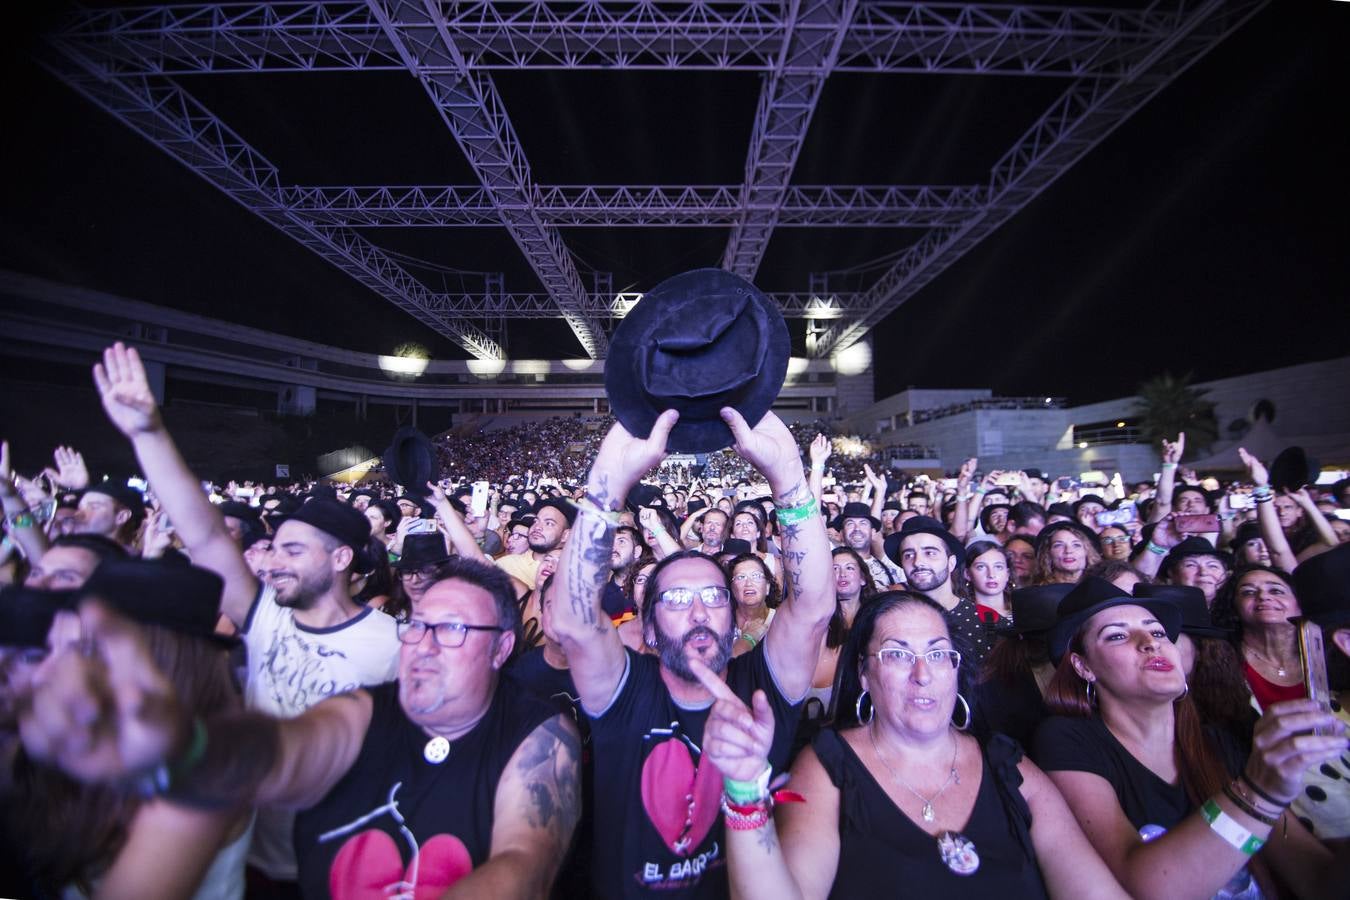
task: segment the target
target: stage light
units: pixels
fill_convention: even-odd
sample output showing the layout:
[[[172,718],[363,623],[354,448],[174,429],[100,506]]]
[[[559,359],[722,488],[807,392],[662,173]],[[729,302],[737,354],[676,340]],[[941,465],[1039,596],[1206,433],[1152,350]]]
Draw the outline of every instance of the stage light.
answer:
[[[430,361],[428,351],[419,344],[407,343],[395,348],[393,355],[379,355],[377,361],[381,370],[391,377],[402,380],[413,380],[424,373]]]
[[[836,372],[841,375],[849,376],[862,374],[870,368],[872,360],[871,346],[864,341],[860,341],[848,347],[833,354],[831,358],[831,363]]]
[[[489,360],[471,359],[466,361],[466,365],[470,373],[483,379],[495,377],[503,372],[507,364],[506,360],[489,359]]]

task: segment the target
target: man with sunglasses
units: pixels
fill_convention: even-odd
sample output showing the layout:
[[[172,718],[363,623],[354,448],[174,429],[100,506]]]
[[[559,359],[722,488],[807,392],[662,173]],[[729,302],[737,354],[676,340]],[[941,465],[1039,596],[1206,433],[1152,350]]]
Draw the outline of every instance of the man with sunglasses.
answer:
[[[690,662],[697,659],[722,678],[738,697],[776,720],[775,743],[769,761],[779,769],[785,766],[801,702],[808,690],[834,605],[830,550],[816,500],[812,497],[794,437],[771,411],[753,429],[737,411],[727,408],[720,413],[735,439],[735,451],[757,469],[772,490],[780,524],[786,596],[761,644],[732,660],[736,604],[723,569],[703,553],[688,550],[665,557],[649,575],[643,607],[644,640],[656,654],[638,654],[626,649],[602,611],[601,596],[620,510],[629,490],[665,456],[667,439],[679,415],[672,410],[660,416],[647,439],[634,438],[621,424],[614,425],[599,449],[556,580],[551,626],[567,656],[573,681],[591,725],[591,745],[596,774],[594,808],[596,841],[609,849],[592,857],[592,897],[723,897],[728,894],[721,807],[723,776],[703,753],[703,730],[713,697],[694,675]],[[752,794],[765,788],[771,773],[766,770],[759,781],[744,787]]]
[[[167,679],[157,671],[143,633],[94,603],[79,610],[88,651],[67,653],[53,662],[52,677],[37,684],[35,699],[47,712],[23,719],[27,750],[86,782],[136,782],[199,815],[231,816],[253,804],[270,804],[299,810],[294,831],[302,896],[440,896],[454,885],[461,896],[545,896],[567,848],[580,811],[578,731],[570,715],[512,685],[499,690],[502,668],[512,654],[520,627],[519,609],[508,576],[486,563],[455,558],[442,568],[398,627],[398,681],[334,696],[292,719],[279,719],[251,710],[195,720]],[[192,833],[160,835],[165,870],[181,858],[173,842],[194,840]],[[145,895],[152,895],[164,870],[145,872]]]

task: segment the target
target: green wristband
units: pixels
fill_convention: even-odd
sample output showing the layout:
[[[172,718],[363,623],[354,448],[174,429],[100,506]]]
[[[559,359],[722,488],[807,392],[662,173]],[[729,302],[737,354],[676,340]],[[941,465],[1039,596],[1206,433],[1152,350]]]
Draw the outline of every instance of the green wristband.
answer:
[[[804,504],[798,506],[786,508],[776,507],[777,518],[780,525],[797,525],[807,521],[819,514],[818,502],[813,497]]]
[[[734,803],[738,805],[749,805],[762,800],[769,795],[768,787],[772,772],[772,766],[767,764],[760,776],[755,781],[738,781],[724,777],[724,791],[727,797]]]

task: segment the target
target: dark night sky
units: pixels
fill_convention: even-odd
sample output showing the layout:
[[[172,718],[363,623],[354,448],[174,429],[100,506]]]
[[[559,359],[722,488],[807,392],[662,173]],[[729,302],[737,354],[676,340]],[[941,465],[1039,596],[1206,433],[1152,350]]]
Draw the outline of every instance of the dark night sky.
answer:
[[[1345,110],[1350,91],[1350,3],[1275,2],[1182,76],[1035,201],[877,327],[877,396],[915,386],[990,387],[1003,394],[1062,394],[1082,402],[1128,394],[1141,379],[1165,370],[1212,378],[1343,355],[1350,266],[1347,262],[1350,139]],[[26,60],[41,22],[14,36],[5,71],[3,156],[9,181],[0,215],[0,266],[360,350],[387,353],[401,341],[418,340],[442,358],[466,354],[256,218]],[[759,77],[742,73],[502,72],[493,75],[539,183],[739,183],[759,89]],[[470,168],[419,86],[406,74],[200,76],[181,83],[279,167],[285,182],[321,184],[474,184]],[[1057,79],[835,75],[828,81],[793,179],[798,184],[974,183],[1067,84]],[[563,232],[587,283],[590,269],[613,270],[615,288],[645,288],[680,270],[718,263],[726,229],[570,229]],[[805,289],[810,271],[857,269],[907,246],[916,233],[894,230],[778,229],[757,278],[767,290]],[[368,230],[375,244],[449,269],[505,272],[507,290],[538,291],[537,282],[503,228]],[[562,324],[516,322],[508,334],[513,357],[581,355]],[[434,288],[458,286],[460,275],[420,271]],[[861,287],[878,271],[838,276],[838,286]]]

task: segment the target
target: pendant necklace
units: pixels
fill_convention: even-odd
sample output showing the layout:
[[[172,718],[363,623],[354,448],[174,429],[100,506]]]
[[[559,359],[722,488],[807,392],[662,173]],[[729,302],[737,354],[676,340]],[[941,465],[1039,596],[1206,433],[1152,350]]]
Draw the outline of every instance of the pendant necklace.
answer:
[[[1287,677],[1287,672],[1286,668],[1253,648],[1249,646],[1244,645],[1244,649],[1246,653],[1267,665],[1276,670],[1278,677]]]
[[[439,765],[447,759],[451,748],[450,742],[444,737],[436,736],[427,742],[424,748],[424,758],[431,764]]]
[[[868,735],[876,754],[895,781],[923,802],[922,817],[925,822],[932,823],[936,817],[933,804],[945,791],[953,783],[960,784],[959,774],[955,764],[959,745],[953,735],[953,754],[948,777],[939,790],[929,799],[900,778],[881,751],[875,739],[872,728],[868,727]]]

